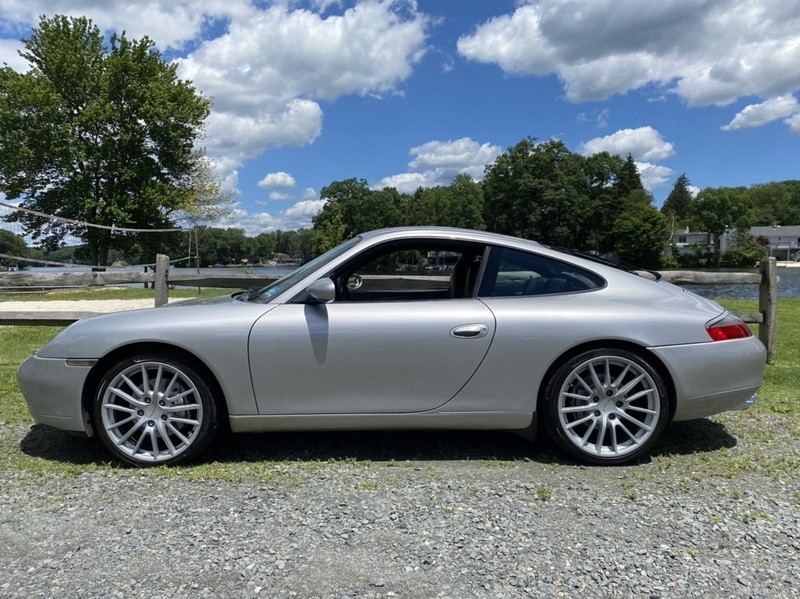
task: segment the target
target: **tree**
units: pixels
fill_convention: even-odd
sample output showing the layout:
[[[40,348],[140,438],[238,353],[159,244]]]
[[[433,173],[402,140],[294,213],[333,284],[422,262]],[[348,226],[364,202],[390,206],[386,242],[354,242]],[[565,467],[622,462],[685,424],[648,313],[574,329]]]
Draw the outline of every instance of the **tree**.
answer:
[[[676,181],[672,190],[663,205],[661,211],[676,223],[680,224],[684,223],[690,214],[692,201],[692,195],[689,189],[690,182],[684,173]]]
[[[403,207],[404,197],[391,187],[378,191],[370,189],[366,180],[352,178],[341,181],[335,181],[321,190],[320,198],[327,201],[321,212],[314,218],[314,228],[321,236],[312,244],[315,251],[324,251],[360,233],[380,228],[398,226],[405,224]]]
[[[585,249],[589,242],[589,233],[596,213],[589,191],[589,177],[585,169],[586,159],[569,151],[562,142],[554,140],[536,145],[534,138],[526,138],[499,157],[486,171],[484,182],[484,219],[489,230],[541,241],[545,243]]]
[[[750,228],[750,202],[745,188],[706,188],[700,192],[693,202],[691,212],[691,221],[695,229],[708,232],[713,236],[715,246],[718,250],[720,246],[720,239],[727,229],[737,229],[742,230]]]
[[[190,82],[177,79],[176,66],[166,64],[147,36],[137,41],[115,33],[106,43],[97,27],[89,19],[58,16],[42,19],[30,37],[22,40],[25,49],[19,54],[29,62],[31,70],[21,74],[8,67],[0,68],[0,190],[10,199],[22,199],[22,206],[50,214],[109,227],[158,228],[170,226],[172,212],[192,207],[193,174],[197,174],[201,156],[192,149],[210,109],[208,101],[197,94]],[[16,213],[8,218],[22,222],[25,231],[47,248],[56,248],[68,234],[84,239],[94,264],[105,264],[114,239],[110,229],[88,228],[81,224],[50,220],[27,213]]]
[[[614,224],[614,234],[617,238],[616,252],[620,259],[633,265],[645,268],[658,268],[660,264],[660,258],[669,241],[670,231],[666,217],[650,204],[641,202],[629,206],[619,217]]]
[[[644,189],[636,163],[631,154],[629,153],[620,170],[616,182],[615,187],[619,196],[624,198],[629,196],[633,191]]]
[[[27,246],[23,238],[10,231],[4,229],[0,229],[0,254],[5,254],[13,256],[23,257],[28,255]],[[18,262],[14,259],[5,259],[0,256],[0,266],[7,266]]]

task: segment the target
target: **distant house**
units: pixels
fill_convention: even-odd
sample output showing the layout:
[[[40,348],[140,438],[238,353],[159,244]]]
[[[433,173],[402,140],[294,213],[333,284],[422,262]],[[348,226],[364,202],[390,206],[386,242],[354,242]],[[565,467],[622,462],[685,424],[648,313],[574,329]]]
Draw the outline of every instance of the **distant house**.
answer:
[[[750,234],[757,238],[761,237],[766,238],[769,242],[770,255],[775,256],[780,260],[790,260],[796,256],[800,247],[800,226],[759,226],[750,228]]]
[[[678,230],[673,233],[672,240],[672,244],[676,249],[679,254],[689,254],[693,253],[695,246],[699,246],[706,250],[710,250],[712,247],[711,235],[706,232],[691,232],[687,227],[686,229]]]
[[[800,249],[800,225],[796,226],[758,226],[750,228],[749,233],[755,238],[766,238],[769,243],[769,254],[781,260],[790,260],[797,256]],[[712,235],[707,232],[692,232],[688,229],[678,230],[673,233],[671,243],[680,254],[688,254],[693,252],[696,245],[709,250],[713,250],[713,242]],[[735,241],[735,230],[727,229],[720,238],[720,251],[726,252]]]

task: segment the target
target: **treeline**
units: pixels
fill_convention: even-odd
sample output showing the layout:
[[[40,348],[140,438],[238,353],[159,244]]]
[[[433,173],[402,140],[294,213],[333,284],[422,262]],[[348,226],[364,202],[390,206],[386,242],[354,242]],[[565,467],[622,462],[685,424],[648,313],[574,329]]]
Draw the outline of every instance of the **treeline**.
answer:
[[[476,182],[466,175],[458,175],[450,186],[420,189],[413,194],[402,194],[391,188],[372,191],[364,180],[351,179],[333,183],[320,192],[326,204],[314,221],[314,252],[319,253],[364,230],[399,225],[441,225],[482,229],[537,240],[546,244],[592,251],[602,254],[613,252],[623,260],[645,267],[656,267],[670,236],[669,220],[653,206],[652,198],[643,186],[633,157],[622,159],[604,152],[586,157],[572,152],[560,141],[537,142],[528,137],[511,148],[487,168],[483,182]]]
[[[800,224],[800,182],[796,180],[755,185],[750,187],[734,187],[706,188],[693,197],[690,191],[688,178],[683,174],[676,182],[672,191],[664,203],[661,211],[669,218],[673,231],[687,230],[710,233],[712,246],[696,246],[690,254],[679,255],[676,251],[669,252],[662,260],[664,267],[707,266],[749,266],[763,257],[768,240],[754,238],[748,233],[752,226],[791,226]],[[725,252],[720,252],[720,241],[727,232],[733,245]]]
[[[314,219],[313,228],[294,231],[275,231],[248,238],[242,229],[198,227],[196,240],[189,249],[185,234],[136,236],[112,250],[108,261],[118,260],[132,264],[152,262],[157,251],[181,258],[198,250],[201,266],[267,263],[278,255],[307,260],[364,231],[395,226],[441,225],[486,230],[537,240],[543,243],[611,255],[636,266],[653,268],[687,266],[750,266],[764,255],[763,240],[754,240],[748,233],[752,225],[800,225],[800,180],[733,188],[706,188],[693,197],[688,177],[679,177],[660,211],[653,206],[653,198],[644,188],[635,162],[630,155],[625,159],[604,152],[588,156],[572,153],[561,141],[538,142],[526,137],[486,167],[484,181],[477,182],[467,175],[458,175],[450,185],[419,189],[413,194],[400,193],[395,188],[371,189],[366,180],[354,178],[333,182],[320,191],[325,206]],[[674,234],[686,229],[711,233],[711,244],[700,245],[687,255],[669,246]],[[731,243],[727,253],[720,252],[720,239],[728,230]],[[72,249],[76,261],[90,258],[85,248]],[[14,243],[0,236],[0,254],[4,244]],[[66,249],[44,254],[52,259]]]

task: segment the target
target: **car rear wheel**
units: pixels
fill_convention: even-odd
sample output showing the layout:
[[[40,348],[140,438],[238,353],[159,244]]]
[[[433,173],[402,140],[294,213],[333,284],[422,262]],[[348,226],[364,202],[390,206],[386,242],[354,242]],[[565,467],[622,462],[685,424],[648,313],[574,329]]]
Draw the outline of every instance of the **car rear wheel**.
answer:
[[[94,419],[100,439],[113,454],[124,461],[138,466],[174,464],[190,460],[206,447],[216,432],[218,423],[216,407],[211,392],[202,377],[186,364],[167,356],[149,355],[121,361],[109,370],[100,383],[94,406]]]
[[[669,399],[663,379],[647,361],[633,352],[616,349],[597,349],[578,355],[561,366],[549,382],[545,392],[543,410],[548,432],[556,444],[566,452],[585,462],[604,465],[620,464],[636,460],[649,452],[665,427],[669,411]]]

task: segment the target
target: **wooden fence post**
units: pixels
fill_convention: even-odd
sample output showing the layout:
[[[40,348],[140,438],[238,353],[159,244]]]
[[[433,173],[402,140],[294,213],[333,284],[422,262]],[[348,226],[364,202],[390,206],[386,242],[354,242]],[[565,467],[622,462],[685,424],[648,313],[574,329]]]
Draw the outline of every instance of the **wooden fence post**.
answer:
[[[155,280],[154,284],[155,294],[155,307],[159,307],[165,305],[168,301],[168,282],[169,256],[157,253],[155,267]]]
[[[767,350],[767,361],[771,363],[774,361],[776,352],[776,318],[777,296],[777,285],[778,281],[776,257],[761,259],[759,269],[761,276],[761,282],[759,286],[759,310],[762,315],[763,319],[759,326],[759,338]]]

